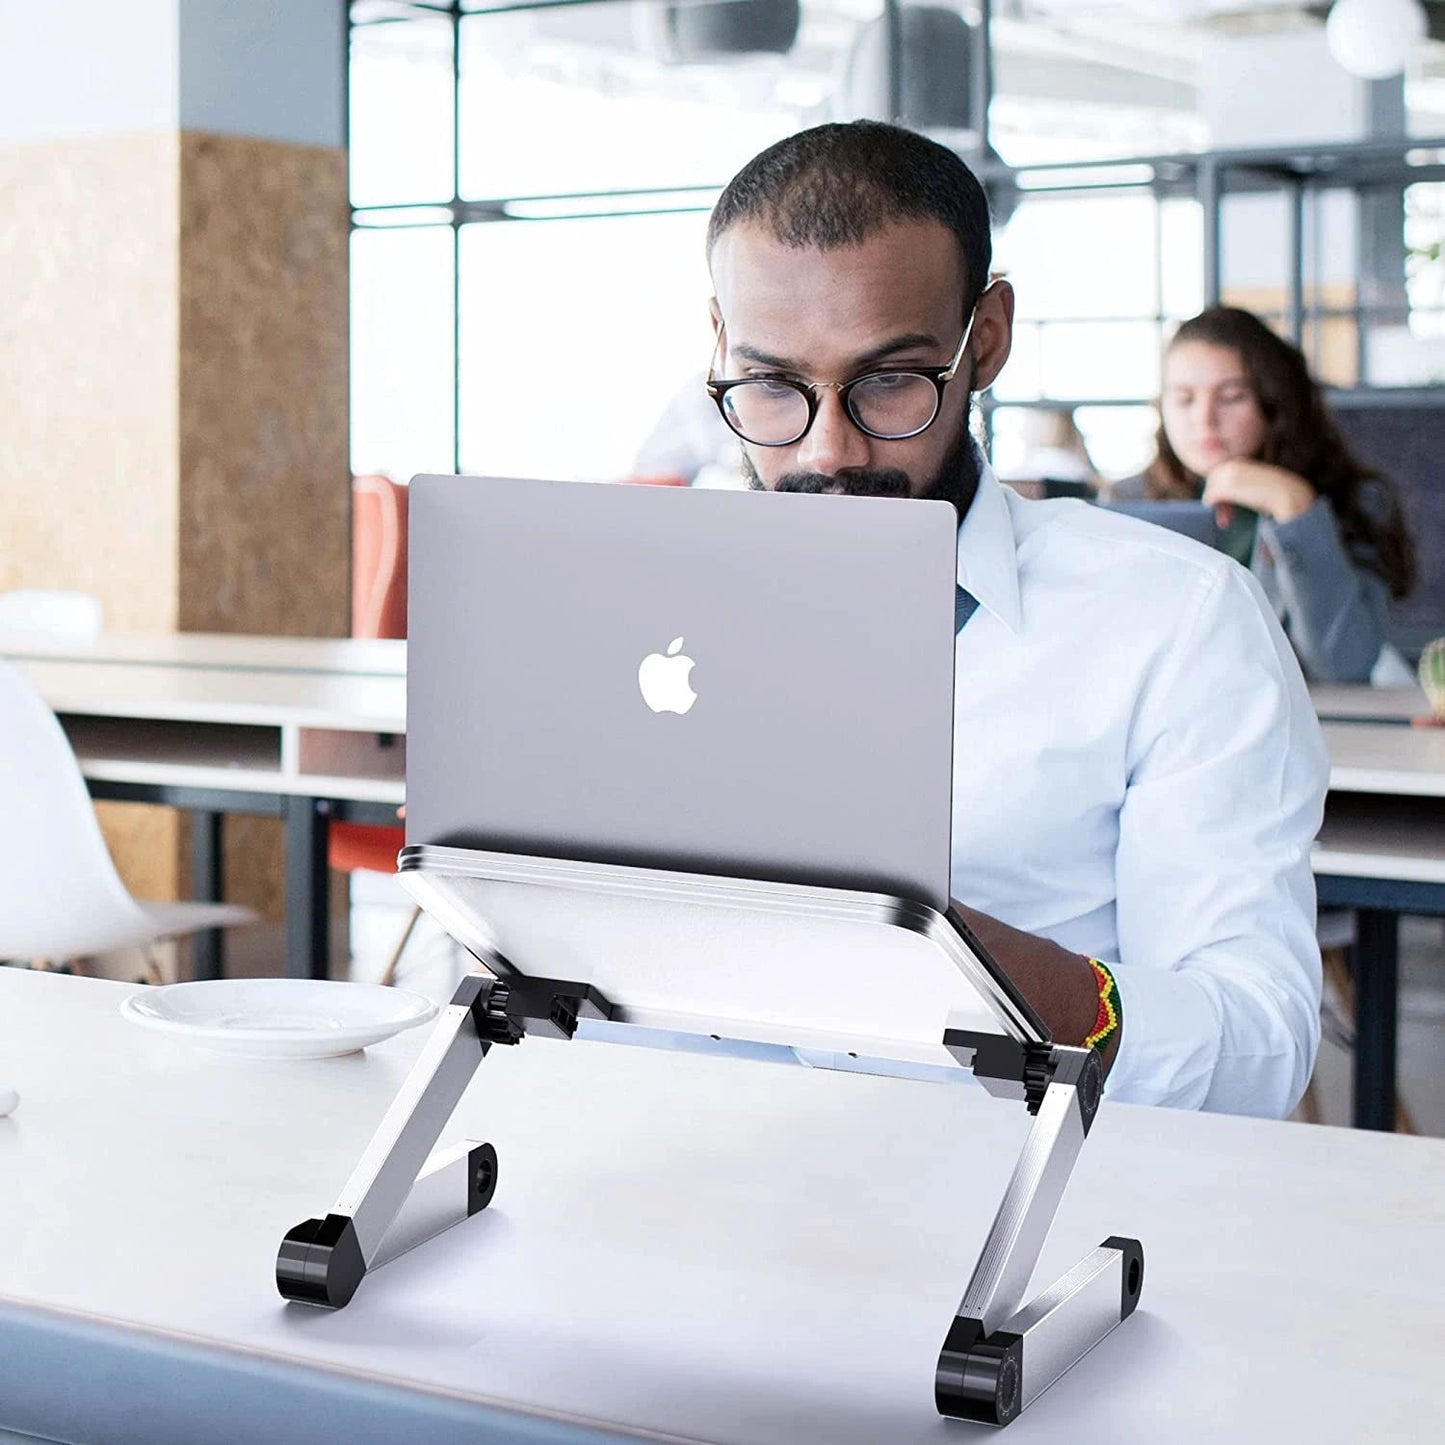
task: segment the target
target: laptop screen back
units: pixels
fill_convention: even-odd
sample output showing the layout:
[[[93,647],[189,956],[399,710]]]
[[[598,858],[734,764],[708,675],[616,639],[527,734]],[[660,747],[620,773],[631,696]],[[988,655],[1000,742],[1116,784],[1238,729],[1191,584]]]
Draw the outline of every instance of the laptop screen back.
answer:
[[[410,499],[407,842],[867,890],[946,907],[949,881],[956,516],[947,503],[436,476],[414,480]]]

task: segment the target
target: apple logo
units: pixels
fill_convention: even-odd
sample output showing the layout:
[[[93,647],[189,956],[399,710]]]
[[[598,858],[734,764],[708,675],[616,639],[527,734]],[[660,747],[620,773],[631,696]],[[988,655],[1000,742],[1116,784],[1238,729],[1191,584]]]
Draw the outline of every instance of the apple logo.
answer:
[[[643,699],[654,713],[668,712],[687,714],[698,696],[690,684],[689,675],[695,664],[693,659],[679,654],[684,640],[680,635],[669,644],[666,655],[654,652],[644,658],[638,669],[638,683]]]

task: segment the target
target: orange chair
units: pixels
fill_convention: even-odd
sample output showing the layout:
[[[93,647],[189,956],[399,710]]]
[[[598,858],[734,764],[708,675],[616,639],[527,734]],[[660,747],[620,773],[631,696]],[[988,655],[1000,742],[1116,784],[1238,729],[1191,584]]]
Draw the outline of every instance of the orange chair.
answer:
[[[405,638],[407,622],[407,587],[406,566],[408,534],[407,488],[380,474],[353,478],[351,636],[358,638]]]
[[[352,483],[352,636],[359,638],[403,638],[406,634],[407,608],[407,488],[380,474],[355,477]],[[328,838],[328,866],[338,872],[371,871],[392,874],[405,839],[404,829],[398,826],[338,822],[331,825]],[[381,982],[391,983],[421,911],[414,908],[404,931],[385,968]]]

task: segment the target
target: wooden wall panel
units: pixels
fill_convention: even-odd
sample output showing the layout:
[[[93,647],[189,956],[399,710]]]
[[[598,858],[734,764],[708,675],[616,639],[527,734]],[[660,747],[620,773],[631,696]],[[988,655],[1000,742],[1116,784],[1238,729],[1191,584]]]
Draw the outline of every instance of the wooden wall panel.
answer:
[[[74,587],[100,596],[110,629],[130,632],[212,631],[342,636],[349,616],[348,251],[347,166],[343,150],[174,131],[0,147],[0,554],[0,586]],[[111,806],[99,810],[122,876],[141,897],[176,897],[188,879],[188,827],[167,809]],[[228,894],[280,917],[281,831],[274,821],[236,819],[227,829]]]
[[[182,630],[344,636],[349,626],[350,498],[348,391],[349,216],[345,152],[239,137],[186,132],[180,138],[179,624]],[[226,822],[227,897],[257,907],[269,920],[282,918],[282,834],[278,822],[237,817]]]
[[[169,631],[177,626],[177,512],[178,140],[173,133],[0,146],[0,515],[4,516],[0,585],[75,588],[99,595],[110,627],[132,631]]]
[[[179,625],[184,630],[344,636],[349,622],[348,270],[349,216],[345,152],[237,137],[186,133],[181,136]]]
[[[100,597],[108,626],[121,631],[172,631],[178,622],[176,527],[178,515],[178,138],[173,132],[0,146],[0,517],[0,586],[78,589]],[[176,896],[182,829],[169,809],[101,808],[107,838],[127,883],[144,897]]]

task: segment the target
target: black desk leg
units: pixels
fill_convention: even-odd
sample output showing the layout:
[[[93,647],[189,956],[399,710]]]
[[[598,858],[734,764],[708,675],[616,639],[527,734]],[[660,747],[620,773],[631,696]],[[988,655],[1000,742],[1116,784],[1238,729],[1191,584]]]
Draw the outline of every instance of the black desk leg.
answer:
[[[1357,910],[1357,940],[1354,955],[1357,1024],[1353,1092],[1353,1120],[1355,1127],[1392,1131],[1395,1123],[1398,986],[1398,914],[1389,910],[1363,909]]]
[[[327,800],[293,796],[285,802],[286,834],[285,855],[286,889],[286,971],[288,976],[323,979],[328,978],[330,931],[327,856],[330,804]]]
[[[222,902],[224,894],[223,863],[223,814],[216,811],[193,811],[192,819],[192,896],[199,901]],[[203,930],[194,935],[192,943],[193,977],[199,981],[224,977],[223,931],[217,928]]]

